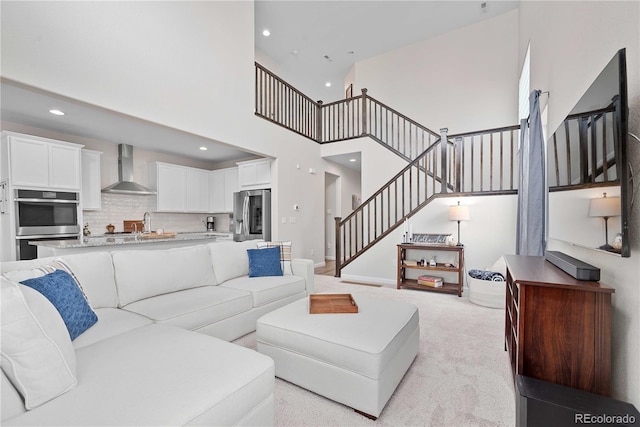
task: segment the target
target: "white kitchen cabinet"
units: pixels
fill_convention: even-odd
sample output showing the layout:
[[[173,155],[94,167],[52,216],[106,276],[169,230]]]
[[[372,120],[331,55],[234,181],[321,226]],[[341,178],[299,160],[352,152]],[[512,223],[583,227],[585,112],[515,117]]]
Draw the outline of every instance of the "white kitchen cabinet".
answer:
[[[186,212],[205,213],[209,212],[209,196],[210,192],[209,187],[209,171],[191,168],[186,168]]]
[[[151,173],[150,180],[152,189],[157,192],[157,212],[182,212],[205,213],[209,213],[209,196],[210,192],[209,171],[188,167],[158,162],[152,164],[150,169]]]
[[[79,191],[81,187],[81,145],[20,134],[9,134],[7,137],[11,185],[15,187],[69,190]]]
[[[82,150],[81,154],[82,166],[81,199],[81,205],[83,210],[101,210],[101,166],[100,161],[102,152],[90,150]]]
[[[240,189],[258,189],[271,188],[271,159],[260,159],[260,160],[241,162],[237,163],[238,167],[238,180]]]
[[[238,167],[231,168],[211,171],[209,174],[210,180],[209,198],[210,208],[210,212],[215,213],[233,212],[233,193],[238,191]]]
[[[181,166],[156,162],[152,165],[150,178],[152,189],[157,191],[157,212],[186,212],[186,188],[187,184],[186,173],[186,168]]]

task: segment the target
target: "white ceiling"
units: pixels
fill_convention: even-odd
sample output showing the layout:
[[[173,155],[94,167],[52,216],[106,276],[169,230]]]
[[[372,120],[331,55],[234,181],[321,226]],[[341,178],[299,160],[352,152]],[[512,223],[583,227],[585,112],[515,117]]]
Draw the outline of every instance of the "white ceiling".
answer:
[[[505,13],[518,7],[520,1],[427,1],[286,1],[256,0],[255,5],[255,47],[277,62],[279,76],[313,99],[329,102],[344,98],[344,79],[354,62],[375,56],[399,47],[430,38]],[[263,29],[268,29],[271,34],[268,38],[262,35]],[[324,87],[326,82],[332,82],[331,88]]]
[[[343,85],[345,76],[354,62],[494,16],[517,7],[518,1],[502,1],[486,2],[486,12],[481,12],[481,1],[275,1],[257,0],[255,4],[255,46],[278,63],[280,76],[314,99],[333,100],[344,97]],[[47,130],[116,143],[126,143],[137,147],[174,154],[196,159],[220,162],[245,158],[250,154],[229,145],[84,103],[62,96],[4,80],[1,84],[0,112],[2,120]],[[349,155],[334,160],[349,167],[358,168],[360,163],[348,162]],[[53,107],[67,112],[65,116],[54,116],[48,112]],[[267,27],[272,35],[266,39],[261,33]],[[331,89],[324,86],[326,81],[332,81]],[[207,152],[199,150],[200,146],[208,146]],[[332,60],[324,59],[327,54]]]

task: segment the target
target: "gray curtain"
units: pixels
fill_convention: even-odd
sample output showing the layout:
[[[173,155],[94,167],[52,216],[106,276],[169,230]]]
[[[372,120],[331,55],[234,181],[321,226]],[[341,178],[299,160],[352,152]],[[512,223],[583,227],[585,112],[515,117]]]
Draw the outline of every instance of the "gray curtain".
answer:
[[[520,255],[533,255],[540,256],[544,255],[546,240],[547,192],[545,144],[543,138],[539,104],[539,98],[541,91],[535,90],[530,95],[530,106],[529,127],[526,119],[521,120],[520,157],[520,177],[518,191],[517,227],[516,246],[516,253]]]

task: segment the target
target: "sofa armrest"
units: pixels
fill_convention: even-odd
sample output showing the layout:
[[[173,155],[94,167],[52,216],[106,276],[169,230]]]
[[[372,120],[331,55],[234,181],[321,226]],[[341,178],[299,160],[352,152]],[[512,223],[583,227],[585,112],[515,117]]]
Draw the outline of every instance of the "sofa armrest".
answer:
[[[305,281],[307,292],[308,295],[314,293],[314,265],[313,260],[307,259],[292,259],[291,264],[293,275],[303,277]]]

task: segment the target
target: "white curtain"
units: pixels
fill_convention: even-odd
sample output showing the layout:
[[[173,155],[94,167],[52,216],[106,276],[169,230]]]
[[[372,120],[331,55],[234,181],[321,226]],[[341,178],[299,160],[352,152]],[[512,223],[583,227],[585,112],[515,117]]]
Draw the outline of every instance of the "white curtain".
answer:
[[[540,256],[544,255],[546,243],[547,190],[546,175],[546,158],[539,104],[539,98],[541,91],[536,90],[530,93],[529,101],[530,105],[529,127],[526,119],[521,120],[520,163],[520,175],[518,195],[517,229],[516,244],[516,253],[520,255],[533,255]]]

